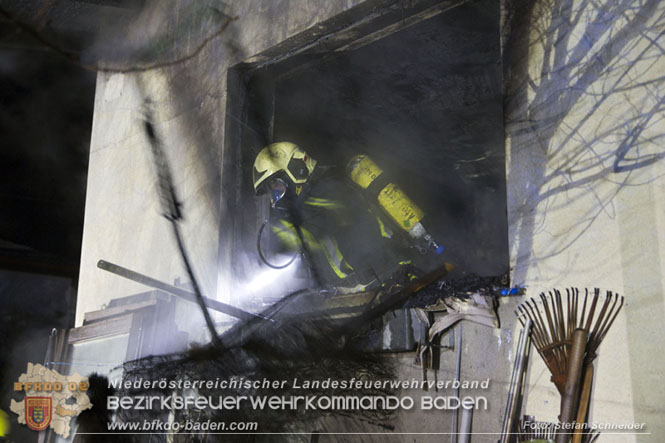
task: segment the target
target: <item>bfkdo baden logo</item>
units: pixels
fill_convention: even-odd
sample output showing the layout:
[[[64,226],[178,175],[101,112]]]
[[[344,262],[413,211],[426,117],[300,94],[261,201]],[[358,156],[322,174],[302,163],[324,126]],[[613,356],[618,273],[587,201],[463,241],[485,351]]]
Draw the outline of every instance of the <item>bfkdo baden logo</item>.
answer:
[[[52,397],[25,397],[24,401],[25,407],[25,422],[29,428],[38,431],[46,429],[51,422],[52,412]]]
[[[71,430],[71,419],[77,416],[83,411],[92,407],[87,392],[89,386],[87,378],[75,373],[69,376],[62,375],[41,365],[29,363],[27,369],[14,384],[14,392],[26,394],[22,401],[10,400],[10,410],[16,414],[18,422],[36,431],[41,431],[51,427],[55,433],[65,438],[69,437]]]

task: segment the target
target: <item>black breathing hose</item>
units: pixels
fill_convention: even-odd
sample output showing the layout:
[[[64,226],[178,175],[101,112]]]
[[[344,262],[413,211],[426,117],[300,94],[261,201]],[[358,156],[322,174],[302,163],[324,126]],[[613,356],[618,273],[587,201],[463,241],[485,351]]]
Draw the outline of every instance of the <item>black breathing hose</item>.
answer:
[[[268,224],[268,220],[264,220],[263,224],[261,226],[258,231],[257,238],[257,249],[259,256],[264,264],[273,269],[283,269],[291,265],[295,260],[299,254],[298,252],[294,253],[290,260],[284,264],[280,265],[275,265],[269,262],[263,253],[261,246],[261,242],[262,234],[266,225]]]

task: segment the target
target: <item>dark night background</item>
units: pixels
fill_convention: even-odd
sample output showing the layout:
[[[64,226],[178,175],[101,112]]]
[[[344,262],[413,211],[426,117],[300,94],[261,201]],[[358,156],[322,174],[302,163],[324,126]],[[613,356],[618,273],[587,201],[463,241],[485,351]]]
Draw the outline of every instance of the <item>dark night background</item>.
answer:
[[[3,215],[0,221],[0,235],[2,239],[53,255],[61,265],[77,269],[80,252],[86,179],[94,97],[95,75],[51,53],[44,51],[1,48],[0,53],[0,103],[0,132],[2,136],[2,150],[0,154],[0,199]]]
[[[37,2],[0,2],[0,148],[0,336],[4,342],[0,364],[0,408],[8,414],[12,424],[10,438],[15,441],[28,441],[35,436],[26,427],[16,425],[15,416],[8,409],[12,393],[12,384],[25,369],[27,362],[43,363],[51,328],[67,328],[73,326],[83,223],[86,185],[96,74],[71,62],[36,39],[22,26],[37,6]],[[31,23],[51,41],[69,50],[80,50],[90,35],[80,26],[88,17],[84,14],[67,21],[67,11],[55,8],[50,19],[47,14],[42,25]],[[77,8],[78,2],[71,2],[66,8]]]

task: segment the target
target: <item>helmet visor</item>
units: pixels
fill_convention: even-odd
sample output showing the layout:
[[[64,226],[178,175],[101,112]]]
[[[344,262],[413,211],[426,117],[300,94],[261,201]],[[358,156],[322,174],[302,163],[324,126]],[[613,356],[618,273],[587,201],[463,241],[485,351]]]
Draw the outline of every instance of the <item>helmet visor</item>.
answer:
[[[271,201],[272,205],[275,206],[280,199],[286,194],[287,188],[287,183],[280,178],[273,178],[268,180],[267,185],[267,191]]]

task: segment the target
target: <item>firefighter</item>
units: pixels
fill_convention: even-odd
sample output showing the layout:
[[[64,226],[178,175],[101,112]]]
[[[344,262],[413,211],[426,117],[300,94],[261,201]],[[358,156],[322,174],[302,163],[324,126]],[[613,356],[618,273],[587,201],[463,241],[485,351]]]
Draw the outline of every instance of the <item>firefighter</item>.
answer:
[[[305,259],[309,261],[319,285],[344,293],[358,292],[406,278],[414,278],[417,273],[410,264],[408,248],[393,239],[393,232],[385,218],[367,202],[348,178],[337,173],[335,168],[318,165],[316,160],[295,144],[288,142],[278,142],[263,148],[256,157],[253,170],[253,184],[257,195],[268,194],[271,202],[269,225],[283,247],[296,251],[302,251]]]

